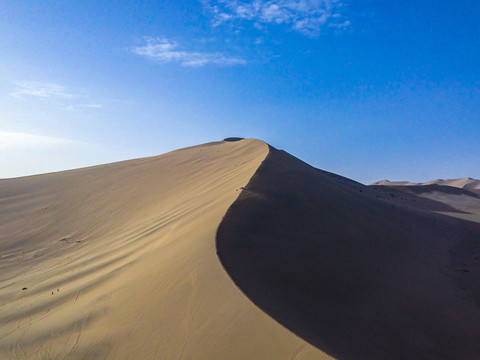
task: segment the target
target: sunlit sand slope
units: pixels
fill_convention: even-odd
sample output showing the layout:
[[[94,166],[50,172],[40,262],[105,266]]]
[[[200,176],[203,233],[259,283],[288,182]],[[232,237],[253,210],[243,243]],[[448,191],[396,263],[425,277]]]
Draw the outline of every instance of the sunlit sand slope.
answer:
[[[219,142],[180,150],[160,156],[71,171],[0,181],[0,359],[327,359],[326,355],[297,337],[257,308],[234,284],[222,268],[215,250],[215,234],[221,219],[268,153],[267,144],[256,140],[243,140],[235,142]]]
[[[228,211],[217,232],[217,246],[222,264],[241,289],[252,301],[278,321],[314,345],[339,359],[352,360],[427,359],[472,360],[480,358],[480,224],[439,214],[434,211],[449,211],[453,214],[463,212],[444,203],[410,194],[397,197],[398,193],[366,186],[330,173],[315,169],[286,153],[273,149],[239,197]]]

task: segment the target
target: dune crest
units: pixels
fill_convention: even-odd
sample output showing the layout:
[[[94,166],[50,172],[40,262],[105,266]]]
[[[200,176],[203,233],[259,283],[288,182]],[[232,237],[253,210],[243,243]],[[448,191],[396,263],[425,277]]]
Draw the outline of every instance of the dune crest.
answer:
[[[243,292],[256,304],[278,321],[320,349],[341,360],[468,359],[480,359],[480,289],[480,224],[436,213],[436,206],[452,211],[448,204],[424,200],[412,193],[398,201],[395,193],[365,186],[340,176],[316,169],[281,151],[273,148],[242,193],[229,209],[217,232],[217,246],[221,262]]]
[[[277,323],[252,304],[239,290],[224,271],[216,255],[215,232],[224,214],[268,154],[268,146],[261,141],[248,139],[234,142],[217,142],[180,150],[160,156],[64,172],[0,181],[0,359],[7,359],[294,359],[324,359],[328,357]]]
[[[454,181],[455,187],[433,183],[420,186],[388,183],[368,186],[315,168],[256,139],[228,138],[222,141],[174,151],[160,156],[24,178],[0,180],[0,359],[229,359],[349,360],[452,359],[476,360],[480,358],[480,197],[464,186],[476,187],[474,181]]]

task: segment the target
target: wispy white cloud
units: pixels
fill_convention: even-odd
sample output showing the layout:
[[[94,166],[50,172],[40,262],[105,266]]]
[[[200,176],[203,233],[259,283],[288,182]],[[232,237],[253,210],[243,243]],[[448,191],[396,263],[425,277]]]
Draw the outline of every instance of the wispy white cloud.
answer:
[[[132,51],[136,54],[153,60],[162,63],[176,62],[182,66],[191,67],[199,67],[210,64],[225,66],[243,65],[247,62],[243,59],[235,57],[229,57],[219,53],[194,52],[181,50],[176,42],[161,38],[153,38],[147,37],[145,45],[133,48]]]
[[[312,37],[319,35],[322,27],[328,23],[330,27],[344,28],[350,24],[342,18],[340,11],[343,5],[343,0],[253,0],[249,1],[231,0],[202,0],[206,9],[213,14],[213,19],[212,24],[216,27],[230,22],[239,21],[248,21],[252,22],[254,27],[259,28],[263,26],[271,24],[288,26],[291,29]]]
[[[85,104],[72,104],[65,107],[65,110],[72,111],[77,111],[87,109],[92,109],[96,110],[103,109],[103,104],[95,103],[89,103]]]
[[[76,141],[67,139],[44,136],[20,132],[12,132],[0,131],[0,150],[11,149],[39,148],[43,148],[77,143]]]
[[[104,106],[90,97],[85,91],[73,92],[69,91],[65,86],[50,82],[32,81],[15,81],[9,95],[17,100],[24,102],[26,101],[33,102],[40,100],[43,104],[48,103],[61,104],[63,108],[70,111],[74,110],[89,109],[100,109]]]
[[[103,108],[103,104],[87,104],[82,107],[88,108],[95,109],[101,109]]]
[[[344,21],[339,23],[333,23],[328,26],[333,27],[339,29],[343,29],[348,28],[351,24],[351,22],[347,20]]]
[[[71,98],[75,96],[68,92],[64,86],[53,83],[40,82],[36,81],[20,81],[15,83],[15,89],[9,94],[16,98],[34,97],[46,99],[47,98]]]

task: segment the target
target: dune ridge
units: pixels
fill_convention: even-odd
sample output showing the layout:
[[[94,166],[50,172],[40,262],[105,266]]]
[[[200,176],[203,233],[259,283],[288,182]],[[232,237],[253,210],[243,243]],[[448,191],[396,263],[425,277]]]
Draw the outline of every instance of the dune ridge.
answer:
[[[174,151],[160,156],[31,177],[0,180],[0,359],[311,359],[363,360],[368,359],[479,359],[480,311],[480,212],[479,199],[467,190],[446,191],[447,186],[431,184],[419,191],[413,186],[366,186],[351,180],[313,167],[256,139],[228,138],[222,141]]]
[[[222,264],[241,289],[251,300],[275,319],[309,342],[337,359],[347,360],[424,359],[480,359],[480,290],[480,224],[437,213],[438,201],[426,201],[412,193],[397,202],[395,194],[363,185],[337,175],[316,169],[284,152],[271,148],[267,157],[237,200],[232,205],[217,231],[217,246]]]
[[[268,154],[268,146],[262,141],[248,139],[234,142],[224,141],[178,150],[161,156],[134,160],[82,169],[0,181],[0,359],[280,359],[329,359],[325,355],[270,318],[239,291],[223,269],[216,254],[215,233],[224,214]]]

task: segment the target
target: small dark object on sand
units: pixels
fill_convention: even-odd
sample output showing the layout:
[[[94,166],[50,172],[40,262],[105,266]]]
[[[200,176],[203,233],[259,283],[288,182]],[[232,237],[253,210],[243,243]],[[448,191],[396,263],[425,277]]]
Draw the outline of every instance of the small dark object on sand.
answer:
[[[233,142],[242,140],[245,138],[237,137],[228,137],[223,140],[224,141]]]
[[[27,287],[23,287],[22,290],[27,290]]]

